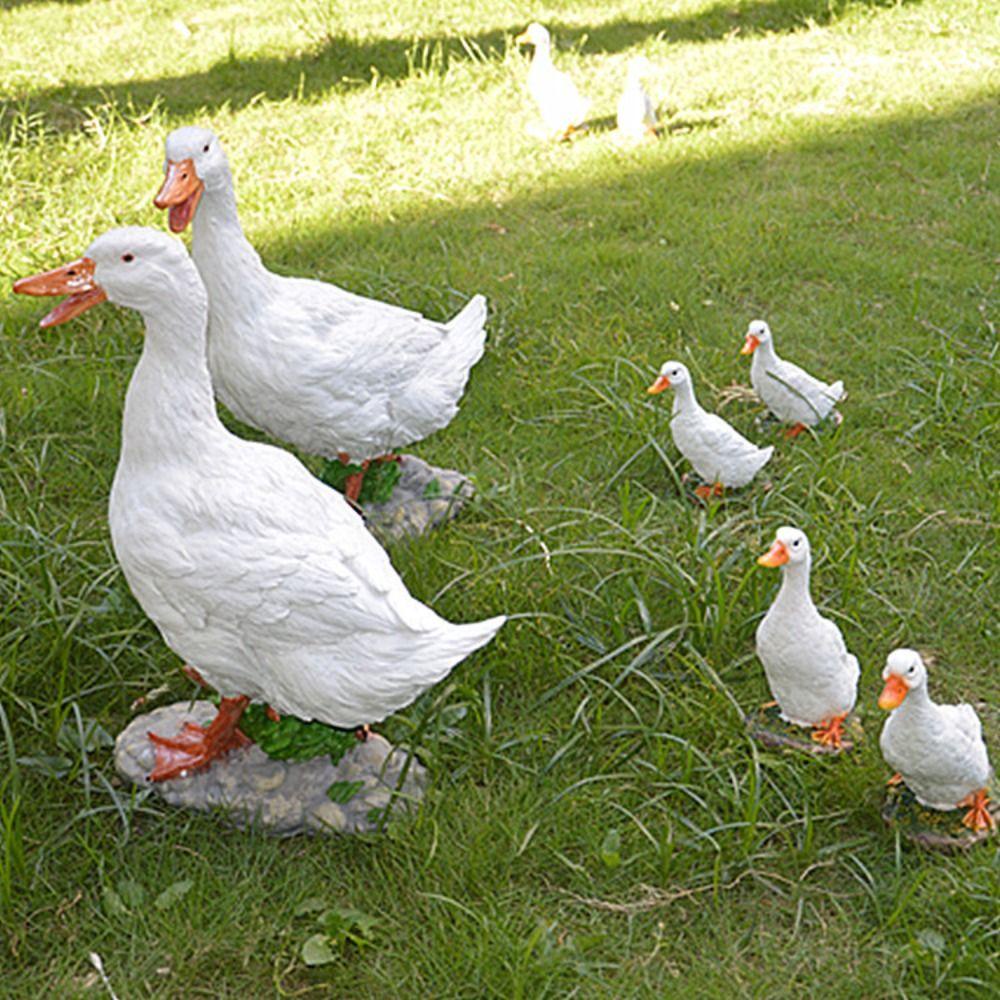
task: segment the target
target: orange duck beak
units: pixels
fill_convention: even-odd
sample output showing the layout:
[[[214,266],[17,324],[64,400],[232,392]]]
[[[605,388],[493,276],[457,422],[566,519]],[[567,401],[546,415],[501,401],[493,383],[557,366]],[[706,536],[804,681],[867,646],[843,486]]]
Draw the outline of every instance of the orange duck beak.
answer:
[[[167,161],[165,180],[153,201],[156,208],[169,209],[168,222],[170,230],[175,233],[180,233],[187,227],[195,213],[204,189],[204,183],[198,176],[191,158],[180,161]]]
[[[899,706],[908,694],[909,688],[905,680],[896,674],[890,674],[878,700],[878,706],[884,710],[892,710]]]
[[[782,542],[775,540],[768,552],[759,557],[757,561],[759,565],[770,568],[779,567],[789,561],[789,554],[787,548]]]
[[[747,333],[745,342],[740,352],[741,355],[748,355],[753,353],[760,345],[760,340],[755,336]]]
[[[12,288],[15,293],[36,296],[48,296],[67,295],[66,299],[61,302],[40,321],[40,327],[45,328],[64,323],[78,316],[88,309],[106,300],[106,292],[94,280],[95,262],[89,258],[83,257],[58,268],[18,280]]]
[[[647,389],[647,393],[652,394],[658,394],[669,388],[671,384],[669,378],[663,375],[659,375],[656,379]]]

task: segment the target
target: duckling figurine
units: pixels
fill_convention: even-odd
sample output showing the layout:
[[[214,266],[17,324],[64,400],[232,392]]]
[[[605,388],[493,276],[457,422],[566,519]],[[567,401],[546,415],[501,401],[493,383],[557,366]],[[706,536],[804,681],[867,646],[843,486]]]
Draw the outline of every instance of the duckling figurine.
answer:
[[[685,365],[677,361],[669,361],[662,365],[658,378],[646,389],[649,394],[658,394],[671,387],[675,393],[670,427],[675,445],[705,483],[694,491],[703,499],[721,494],[726,487],[739,488],[748,484],[773,455],[773,445],[762,449],[751,443],[720,417],[704,410],[696,399],[690,375]]]
[[[783,719],[797,726],[811,727],[813,740],[836,751],[843,746],[843,723],[855,705],[860,668],[856,657],[849,653],[840,630],[835,623],[819,614],[812,600],[809,588],[811,561],[810,546],[806,533],[794,527],[784,526],[778,529],[771,549],[757,560],[764,567],[781,567],[783,572],[781,589],[756,631],[756,650]]]
[[[878,701],[879,707],[890,712],[880,737],[880,749],[885,760],[897,773],[892,780],[902,780],[924,807],[940,811],[968,809],[961,823],[973,831],[996,829],[996,822],[990,809],[987,788],[992,772],[979,718],[970,704],[940,705],[932,701],[927,689],[927,671],[920,654],[910,648],[897,648],[889,654],[882,675],[884,687]]]
[[[543,25],[533,21],[514,41],[518,44],[528,44],[534,46],[534,53],[528,75],[528,89],[538,108],[548,134],[557,141],[566,140],[582,126],[590,106],[589,100],[582,96],[569,76],[556,68],[552,60],[550,34]]]
[[[646,138],[655,137],[657,129],[657,118],[653,103],[643,84],[643,78],[650,68],[649,60],[640,55],[629,60],[625,86],[617,104],[617,126],[619,134],[626,139],[636,141]]]
[[[839,422],[840,416],[834,409],[836,403],[845,396],[843,381],[828,384],[817,379],[799,367],[778,357],[774,349],[773,336],[767,323],[757,319],[749,324],[741,354],[752,354],[751,382],[755,391],[771,413],[781,421],[794,424],[786,432],[786,437],[795,437],[808,427],[815,426],[833,413]]]
[[[208,299],[197,269],[179,240],[159,231],[131,227],[108,232],[93,241],[85,256],[60,268],[16,282],[14,291],[32,295],[70,295],[41,322],[44,327],[63,322],[106,299],[139,310],[145,321],[144,348],[129,385],[124,408],[121,451],[109,502],[110,540],[134,596],[173,650],[222,696],[217,716],[207,728],[190,724],[177,736],[149,734],[157,753],[151,781],[182,777],[246,742],[237,725],[251,699],[264,702],[279,712],[345,729],[362,727],[406,706],[471,653],[491,640],[505,620],[503,616],[466,624],[449,623],[411,595],[386,554],[342,495],[320,482],[288,451],[231,435],[217,415],[206,352]]]

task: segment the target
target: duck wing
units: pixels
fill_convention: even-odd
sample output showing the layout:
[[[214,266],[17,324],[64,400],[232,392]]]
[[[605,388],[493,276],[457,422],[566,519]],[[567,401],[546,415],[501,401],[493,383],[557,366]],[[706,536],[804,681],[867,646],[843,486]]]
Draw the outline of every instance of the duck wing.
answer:
[[[843,395],[843,383],[839,381],[832,384],[828,384],[816,378],[793,363],[779,359],[775,367],[765,372],[765,378],[783,387],[811,408],[816,414],[817,418],[823,417]]]

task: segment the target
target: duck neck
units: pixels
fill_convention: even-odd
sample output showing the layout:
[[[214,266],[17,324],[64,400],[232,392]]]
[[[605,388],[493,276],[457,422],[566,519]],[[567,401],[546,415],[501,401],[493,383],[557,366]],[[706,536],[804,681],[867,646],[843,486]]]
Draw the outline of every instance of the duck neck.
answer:
[[[754,363],[765,368],[773,368],[778,360],[772,341],[769,339],[761,342],[754,352]]]
[[[270,275],[262,263],[259,255],[244,235],[238,215],[235,193],[231,178],[227,175],[222,183],[205,189],[195,214],[192,226],[192,254],[207,288],[213,313],[220,307],[246,304],[255,288],[266,283]]]
[[[217,415],[206,356],[207,299],[192,265],[188,282],[174,282],[168,293],[159,295],[155,303],[142,309],[146,330],[142,353],[132,377],[126,397],[123,421],[121,466],[161,465],[171,459],[196,459],[204,456],[206,445],[215,437],[226,432]]]
[[[781,586],[774,604],[785,606],[790,605],[800,609],[804,605],[813,606],[810,590],[810,561],[808,557],[799,563],[786,563],[783,570]]]
[[[909,690],[901,704],[894,710],[893,714],[904,720],[909,720],[917,722],[931,714],[935,706],[929,695],[926,684],[921,685]]]
[[[535,53],[532,62],[532,69],[547,67],[552,65],[551,48],[549,43],[541,44],[535,46]]]
[[[673,416],[684,414],[692,414],[702,410],[697,400],[691,382],[687,379],[674,386],[674,399],[672,411]]]

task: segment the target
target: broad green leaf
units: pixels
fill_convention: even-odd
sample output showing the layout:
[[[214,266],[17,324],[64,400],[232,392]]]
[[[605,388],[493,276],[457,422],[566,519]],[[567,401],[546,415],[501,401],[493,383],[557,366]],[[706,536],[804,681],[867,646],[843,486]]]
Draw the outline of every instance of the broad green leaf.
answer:
[[[328,964],[336,960],[336,956],[331,947],[327,935],[318,932],[309,938],[303,943],[300,953],[303,962],[310,966],[318,966]]]
[[[181,880],[169,886],[158,895],[154,904],[158,909],[163,910],[167,909],[186,895],[193,886],[193,880]]]

